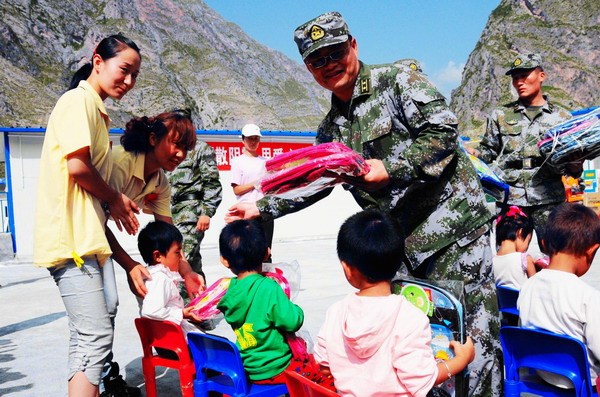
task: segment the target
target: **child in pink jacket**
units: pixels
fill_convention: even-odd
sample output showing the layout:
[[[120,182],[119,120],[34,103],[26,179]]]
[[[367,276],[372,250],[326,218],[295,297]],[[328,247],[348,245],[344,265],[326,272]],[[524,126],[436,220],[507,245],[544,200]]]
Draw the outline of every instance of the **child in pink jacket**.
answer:
[[[469,337],[464,345],[455,341],[450,342],[456,357],[444,362],[436,363],[430,345],[432,336],[427,316],[402,296],[391,294],[390,282],[398,270],[403,256],[403,237],[398,227],[391,218],[379,211],[369,210],[354,214],[344,222],[338,235],[337,250],[345,276],[350,284],[358,290],[330,307],[323,325],[319,333],[314,357],[324,370],[329,367],[338,392],[341,396],[426,396],[433,386],[438,384],[464,369],[474,358],[474,345]]]

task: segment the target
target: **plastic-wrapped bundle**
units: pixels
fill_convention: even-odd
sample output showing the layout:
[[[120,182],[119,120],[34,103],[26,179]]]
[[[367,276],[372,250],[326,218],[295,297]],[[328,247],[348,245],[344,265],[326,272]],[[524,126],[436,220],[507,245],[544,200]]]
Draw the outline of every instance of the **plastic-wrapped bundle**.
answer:
[[[548,130],[545,134],[545,138],[538,143],[539,150],[551,164],[557,166],[564,165],[569,161],[574,161],[572,155],[577,154],[578,160],[585,159],[594,159],[600,155],[600,108],[597,107],[572,119],[558,125]]]
[[[197,297],[188,304],[188,307],[194,307],[193,312],[203,320],[208,320],[214,318],[221,313],[217,308],[218,303],[228,290],[232,278],[220,278]],[[290,263],[263,264],[264,275],[276,281],[280,286],[288,298],[292,299],[298,294],[300,287],[300,273],[298,261],[294,261]]]
[[[497,200],[506,200],[508,197],[509,185],[503,182],[500,178],[490,167],[490,166],[477,157],[466,151],[465,147],[461,145],[462,148],[470,160],[476,171],[477,175],[481,181],[484,192],[492,196]]]
[[[261,191],[266,194],[287,198],[309,196],[325,188],[343,182],[337,175],[344,175],[358,177],[369,173],[369,168],[364,159],[357,153],[340,143],[333,142],[313,146],[281,154],[266,162],[267,174],[261,182]]]

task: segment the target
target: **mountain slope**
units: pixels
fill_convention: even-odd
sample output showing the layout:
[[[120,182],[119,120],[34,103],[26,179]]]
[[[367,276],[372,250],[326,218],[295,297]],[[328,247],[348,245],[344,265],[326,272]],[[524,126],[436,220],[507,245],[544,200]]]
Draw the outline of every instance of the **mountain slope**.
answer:
[[[589,107],[600,103],[600,2],[596,0],[502,0],[499,6],[493,11],[475,48],[469,57],[463,72],[461,85],[452,92],[451,106],[461,121],[461,133],[473,136],[483,133],[486,115],[499,105],[517,99],[508,77],[504,74],[518,52],[536,52],[542,55],[547,76],[543,89],[553,101],[571,110]]]
[[[72,0],[66,3],[47,0],[2,0],[0,6],[0,126],[43,126],[56,100],[65,89],[74,71],[90,57],[96,44],[107,35],[121,33],[134,40],[142,51],[142,68],[136,87],[119,102],[106,100],[114,127],[121,127],[133,115],[153,115],[169,109],[185,107],[192,109],[194,121],[199,128],[214,129],[237,129],[247,122],[254,122],[264,129],[287,130],[314,130],[328,107],[328,94],[316,84],[304,66],[250,38],[236,25],[225,21],[215,12],[199,0]]]

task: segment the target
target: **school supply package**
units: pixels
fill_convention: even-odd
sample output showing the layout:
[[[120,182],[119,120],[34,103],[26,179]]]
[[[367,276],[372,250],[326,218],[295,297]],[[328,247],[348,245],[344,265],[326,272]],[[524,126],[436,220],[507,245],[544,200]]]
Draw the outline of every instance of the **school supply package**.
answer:
[[[455,281],[438,281],[411,279],[396,279],[392,283],[392,293],[401,295],[427,315],[430,321],[432,336],[431,348],[437,362],[446,361],[455,356],[450,346],[450,341],[455,340],[465,343],[464,315],[462,289],[462,283]],[[468,388],[468,373],[464,371],[457,374],[443,383],[433,388],[430,395],[442,397],[457,397],[466,396]]]
[[[369,167],[360,155],[341,143],[332,142],[312,146],[292,151],[278,155],[266,162],[267,174],[260,183],[260,189],[264,194],[287,198],[306,197],[326,188],[343,182],[340,177],[342,175],[358,177],[369,173]]]
[[[538,144],[539,149],[549,163],[557,167],[565,166],[570,161],[574,161],[587,159],[590,160],[595,158],[600,155],[600,107],[596,107],[576,112],[574,112],[575,117],[550,129],[545,133],[544,138]]]

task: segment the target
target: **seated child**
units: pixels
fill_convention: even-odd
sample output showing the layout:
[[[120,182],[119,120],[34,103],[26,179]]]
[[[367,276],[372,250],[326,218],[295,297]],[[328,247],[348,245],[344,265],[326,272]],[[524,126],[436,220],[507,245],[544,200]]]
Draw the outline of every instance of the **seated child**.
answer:
[[[520,314],[521,326],[525,327],[546,329],[551,332],[567,335],[579,340],[587,346],[592,379],[600,373],[600,311],[598,307],[600,292],[580,279],[589,269],[600,243],[600,220],[593,210],[578,204],[564,203],[554,209],[550,214],[542,242],[545,252],[550,255],[550,264],[531,278],[522,286],[517,304]],[[540,372],[540,376],[548,382],[560,387],[573,387],[568,379],[556,374]]]
[[[512,206],[499,216],[496,221],[496,241],[499,247],[497,254],[493,258],[493,268],[496,284],[519,290],[521,285],[530,277],[537,273],[532,257],[526,253],[532,237],[533,231],[533,223],[518,206]]]
[[[250,380],[255,383],[264,384],[274,384],[285,383],[283,371],[289,369],[305,374],[311,373],[313,376],[306,376],[319,383],[328,382],[324,387],[331,387],[331,378],[319,377],[314,375],[315,369],[318,373],[318,365],[313,362],[302,362],[293,359],[291,350],[284,337],[284,333],[297,331],[303,324],[304,314],[301,308],[289,300],[277,282],[262,275],[262,263],[269,255],[269,251],[262,228],[255,222],[240,220],[227,224],[221,232],[219,242],[221,262],[237,276],[231,280],[227,291],[217,306],[235,332],[244,367]]]
[[[179,264],[182,259],[182,235],[174,225],[161,221],[153,221],[142,229],[138,236],[138,248],[143,259],[148,265],[148,269],[152,278],[144,281],[148,292],[143,299],[138,297],[138,303],[140,307],[140,316],[156,320],[173,322],[180,325],[185,335],[189,332],[203,332],[200,328],[185,319],[200,321],[191,311],[192,308],[184,308],[184,304],[177,285],[183,281],[178,272]]]
[[[325,321],[319,333],[315,350],[316,361],[331,371],[339,394],[343,396],[425,396],[436,385],[463,370],[474,358],[475,351],[473,341],[469,337],[464,345],[454,341],[450,342],[455,354],[454,358],[440,363],[436,362],[431,347],[432,334],[427,316],[402,296],[391,294],[391,281],[399,268],[403,257],[403,236],[396,223],[386,215],[376,210],[366,210],[349,217],[340,228],[337,241],[337,252],[346,278],[351,285],[359,290],[350,294],[343,300],[334,304],[328,309]]]

